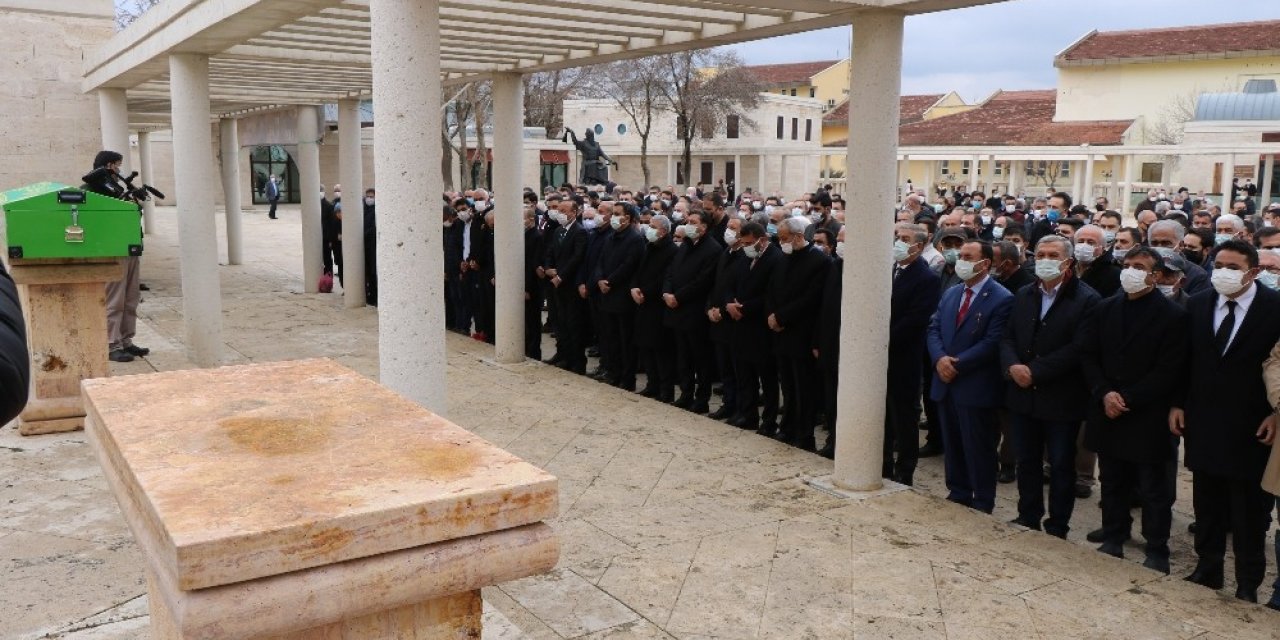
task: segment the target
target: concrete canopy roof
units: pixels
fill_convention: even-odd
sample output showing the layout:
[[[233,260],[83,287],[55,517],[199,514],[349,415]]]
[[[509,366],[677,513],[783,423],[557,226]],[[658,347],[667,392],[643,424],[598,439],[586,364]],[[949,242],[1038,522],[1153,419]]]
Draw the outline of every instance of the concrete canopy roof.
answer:
[[[168,0],[158,4],[88,57],[82,89],[127,88],[131,127],[139,129],[166,128],[170,115],[167,55],[175,53],[209,54],[212,116],[228,116],[276,106],[321,103],[372,94],[369,0]],[[991,0],[440,0],[442,81],[449,85],[478,80],[493,72],[537,72],[730,44],[848,24],[855,13],[873,8],[920,14],[1005,1]]]

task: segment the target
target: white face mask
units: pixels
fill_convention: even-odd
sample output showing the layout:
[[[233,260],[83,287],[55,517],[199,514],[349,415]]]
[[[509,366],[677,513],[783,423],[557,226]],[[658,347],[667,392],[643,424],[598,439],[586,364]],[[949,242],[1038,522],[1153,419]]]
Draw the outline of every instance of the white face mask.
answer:
[[[1116,262],[1122,262],[1125,257],[1129,251],[1129,249],[1124,249],[1116,248],[1112,250],[1112,255]]]
[[[1074,246],[1074,256],[1079,263],[1086,264],[1094,263],[1096,247],[1086,244],[1081,243]]]
[[[458,219],[465,223],[470,222],[472,214],[469,210],[466,210],[458,212]]]
[[[993,239],[999,240],[1003,238],[1005,231],[1005,227],[995,227],[992,229]]]
[[[584,218],[582,222],[583,228],[587,230],[593,230],[597,228],[599,223],[597,218]]]
[[[568,219],[566,214],[561,212],[554,212],[549,214],[552,220],[556,222],[559,226],[566,226],[568,223]]]
[[[735,244],[738,238],[738,235],[736,231],[731,229],[726,229],[723,235],[726,245],[731,245]]]
[[[794,250],[794,246],[790,244],[782,244],[780,247],[783,253],[787,255],[791,255]]]
[[[893,247],[893,257],[895,262],[901,262],[907,259],[910,255],[911,245],[901,240],[895,240]]]
[[[803,208],[796,207],[791,210],[791,217],[797,217],[804,216],[805,212]]]
[[[1265,270],[1260,272],[1256,278],[1257,281],[1264,286],[1273,290],[1280,289],[1280,275]]]
[[[1165,297],[1170,298],[1174,296],[1176,292],[1175,285],[1157,284],[1157,288]]]
[[[750,245],[743,248],[745,256],[750,259],[753,260],[757,259],[762,253],[755,245]]]
[[[983,225],[990,225],[992,222],[992,215],[981,215],[980,218]]]
[[[659,239],[658,230],[652,227],[646,227],[644,232],[646,237],[647,241],[651,243],[655,242]]]
[[[1211,282],[1214,288],[1220,295],[1227,296],[1233,295],[1241,291],[1244,287],[1243,280],[1246,273],[1234,269],[1218,268],[1213,271],[1211,278]]]
[[[1048,259],[1041,259],[1035,261],[1035,273],[1038,278],[1043,281],[1051,281],[1061,276],[1063,272],[1062,267],[1063,261]]]
[[[1120,278],[1120,282],[1124,291],[1129,294],[1137,294],[1149,288],[1147,280],[1149,273],[1135,268],[1129,267],[1121,271]]]
[[[610,218],[610,225],[612,229],[617,230],[621,227],[621,218],[615,216]]]
[[[845,243],[842,241],[838,241],[835,246],[835,255],[843,260],[845,253]]]
[[[958,277],[965,281],[971,280],[977,275],[978,271],[977,267],[978,263],[965,260],[957,260],[955,267],[955,272]]]
[[[375,199],[372,197],[368,197],[364,198],[364,204],[367,206],[374,206],[375,204]]]
[[[700,234],[699,228],[695,225],[691,224],[686,224],[688,225],[684,225],[685,235],[687,239],[696,241],[699,238]]]

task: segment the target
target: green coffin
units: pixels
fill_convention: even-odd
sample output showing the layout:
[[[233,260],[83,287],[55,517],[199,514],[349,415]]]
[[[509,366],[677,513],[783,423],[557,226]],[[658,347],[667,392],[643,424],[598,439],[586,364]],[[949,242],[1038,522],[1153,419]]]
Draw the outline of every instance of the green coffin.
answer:
[[[39,183],[0,194],[0,203],[4,211],[9,257],[27,259],[92,258],[138,256],[142,254],[142,239],[139,208],[134,204],[56,183]]]

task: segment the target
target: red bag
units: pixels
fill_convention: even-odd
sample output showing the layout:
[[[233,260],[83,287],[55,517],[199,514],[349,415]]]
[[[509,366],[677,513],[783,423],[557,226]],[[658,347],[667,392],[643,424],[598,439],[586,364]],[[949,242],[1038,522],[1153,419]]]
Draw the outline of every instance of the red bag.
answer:
[[[319,293],[331,293],[333,290],[333,275],[329,273],[324,273],[320,278],[318,283]]]

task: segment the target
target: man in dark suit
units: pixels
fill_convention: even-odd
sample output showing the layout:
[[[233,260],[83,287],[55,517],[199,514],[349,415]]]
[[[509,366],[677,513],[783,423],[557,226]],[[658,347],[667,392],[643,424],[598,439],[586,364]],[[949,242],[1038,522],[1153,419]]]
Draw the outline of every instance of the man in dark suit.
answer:
[[[635,334],[634,345],[644,365],[647,382],[639,394],[666,402],[674,401],[673,386],[675,382],[674,346],[670,331],[664,325],[663,318],[666,307],[661,295],[669,266],[677,250],[671,238],[669,219],[663,215],[653,215],[644,230],[647,246],[633,279],[629,294],[635,306]]]
[[[816,451],[813,428],[821,395],[817,386],[817,364],[812,353],[812,334],[816,322],[829,261],[825,254],[804,239],[804,232],[809,220],[799,217],[784,219],[778,228],[778,244],[784,255],[774,272],[768,295],[768,326],[775,334],[774,349],[778,359],[779,378],[786,411],[776,438],[808,451]]]
[[[605,326],[603,315],[599,306],[601,293],[597,286],[599,265],[604,255],[610,248],[609,242],[614,232],[610,224],[614,204],[612,200],[596,201],[599,208],[583,210],[580,221],[588,237],[584,261],[575,286],[584,306],[584,333],[579,339],[587,348],[588,356],[599,356],[598,366],[586,375],[602,383],[611,377],[609,370],[615,366],[611,359],[613,349],[607,345],[614,340],[608,333],[610,327]]]
[[[1125,255],[1122,277],[1123,294],[1101,301],[1083,328],[1080,342],[1081,364],[1089,394],[1085,444],[1099,455],[1103,524],[1099,551],[1123,558],[1123,542],[1129,537],[1132,520],[1130,509],[1135,494],[1142,504],[1142,534],[1146,542],[1144,566],[1167,574],[1169,570],[1169,539],[1175,488],[1169,480],[1169,465],[1177,456],[1177,442],[1167,428],[1172,389],[1179,388],[1185,365],[1187,330],[1185,312],[1155,288],[1162,260],[1152,249],[1138,246]]]
[[[548,362],[578,373],[585,373],[586,360],[585,346],[582,342],[585,320],[584,300],[580,296],[575,284],[584,261],[587,243],[587,234],[578,220],[582,205],[580,198],[562,200],[559,204],[559,211],[554,214],[560,227],[556,232],[554,247],[548,253],[544,272],[555,289],[555,299],[557,307],[556,353]]]
[[[453,206],[446,204],[443,207],[443,221],[442,242],[444,258],[445,284],[444,291],[446,307],[446,325],[448,329],[457,332],[464,332],[470,324],[470,315],[466,298],[462,272],[464,234],[466,234],[466,224],[459,219],[457,212]]]
[[[1183,251],[1186,247],[1184,240],[1186,236],[1186,229],[1181,223],[1171,220],[1161,220],[1152,224],[1148,229],[1149,243],[1163,259],[1167,260]],[[1189,296],[1212,289],[1207,271],[1194,263],[1188,263],[1184,268],[1184,282],[1181,289]]]
[[[1043,236],[1035,250],[1037,285],[1022,288],[1015,295],[1012,313],[1000,347],[1000,366],[1008,381],[1005,403],[1012,417],[1012,435],[1017,454],[1018,514],[1014,522],[1039,531],[1045,513],[1043,460],[1048,459],[1050,468],[1048,519],[1042,524],[1046,533],[1066,539],[1074,506],[1076,444],[1079,427],[1085,416],[1086,389],[1080,377],[1078,327],[1086,320],[1100,296],[1074,274],[1073,242],[1057,235]],[[1102,249],[1091,245],[1082,245],[1095,252]]]
[[[1227,530],[1232,534],[1238,598],[1254,602],[1266,568],[1264,545],[1272,499],[1259,485],[1275,434],[1276,422],[1260,372],[1262,364],[1280,337],[1280,294],[1255,283],[1259,262],[1256,249],[1242,240],[1228,240],[1217,247],[1211,281],[1215,291],[1193,295],[1187,304],[1190,329],[1189,375],[1184,377],[1184,393],[1176,397],[1169,415],[1170,430],[1186,439],[1185,465],[1193,472],[1193,501],[1196,519],[1195,546],[1199,562],[1188,580],[1215,589],[1222,587]]]
[[[541,232],[537,229],[536,210],[531,204],[525,204],[523,213],[525,226],[524,249],[525,303],[524,307],[525,327],[525,353],[527,358],[541,361],[543,286],[537,272],[541,266],[544,250]]]
[[[774,271],[783,255],[777,244],[771,242],[765,227],[757,223],[747,223],[740,232],[744,257],[748,261],[745,271],[735,284],[732,294],[733,298],[725,307],[733,326],[735,377],[738,384],[739,420],[733,422],[734,426],[746,429],[757,429],[759,434],[771,436],[776,434],[779,391],[776,360],[773,349],[774,334],[767,325],[767,298]]]
[[[1122,268],[1109,251],[1105,239],[1105,230],[1095,225],[1086,225],[1075,233],[1075,270],[1079,278],[1103,298],[1112,297],[1120,288],[1120,273]]]
[[[630,296],[633,277],[644,255],[645,238],[634,224],[637,212],[631,204],[619,203],[613,206],[610,222],[613,233],[598,265],[594,285],[600,292],[599,308],[602,315],[602,335],[609,338],[601,340],[602,353],[610,363],[610,377],[606,383],[634,392],[637,365],[634,338],[635,305]]]
[[[995,265],[992,269],[992,276],[1011,293],[1015,293],[1024,286],[1035,282],[1033,271],[1023,268],[1023,253],[1016,243],[1008,241],[993,242],[993,248],[995,255]]]
[[[994,507],[997,468],[996,449],[998,426],[995,410],[1003,401],[1002,377],[999,364],[999,348],[1012,306],[1013,295],[993,281],[989,273],[993,258],[991,244],[971,239],[961,247],[956,266],[961,282],[945,292],[929,326],[927,344],[934,371],[931,391],[933,400],[938,403],[944,446],[946,484],[949,491],[948,500],[989,513]]]
[[[824,445],[818,452],[823,457],[834,459],[838,394],[839,362],[844,245],[845,233],[843,227],[836,234],[835,255],[829,267],[820,304],[818,321],[815,327],[813,339],[813,353],[816,358],[823,388],[823,423],[828,435]],[[827,230],[819,230],[816,236],[821,237]]]
[[[739,237],[742,221],[736,217],[727,220],[725,228],[721,233],[725,246],[718,258],[712,287],[707,299],[705,312],[709,321],[709,337],[713,345],[717,367],[723,391],[723,405],[708,416],[713,419],[722,420],[738,417],[737,386],[733,361],[731,320],[726,307],[732,300],[732,293],[747,261],[741,250],[741,241]]]
[[[708,223],[701,211],[689,212],[684,225],[685,242],[678,250],[669,268],[663,290],[663,300],[667,307],[663,320],[675,335],[680,396],[673,402],[674,406],[698,413],[707,413],[714,376],[714,354],[708,335],[708,321],[705,311],[706,300],[714,280],[715,268],[722,246],[707,236]]]
[[[921,390],[923,369],[916,365],[926,354],[926,334],[931,317],[937,309],[941,294],[940,278],[931,270],[922,255],[928,241],[927,231],[919,225],[903,223],[895,227],[894,259],[888,356],[885,435],[882,471],[883,476],[911,486],[919,456],[918,408],[917,403]]]

